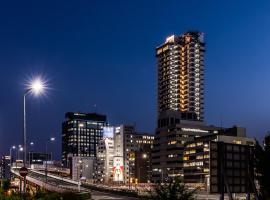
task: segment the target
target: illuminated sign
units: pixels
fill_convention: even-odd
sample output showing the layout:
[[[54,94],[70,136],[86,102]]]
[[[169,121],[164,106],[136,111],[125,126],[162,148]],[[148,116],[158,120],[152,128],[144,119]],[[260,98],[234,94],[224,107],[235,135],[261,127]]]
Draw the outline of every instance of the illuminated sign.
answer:
[[[124,170],[123,161],[123,157],[117,156],[118,157],[114,157],[113,162],[113,179],[115,182],[119,182],[124,180]]]

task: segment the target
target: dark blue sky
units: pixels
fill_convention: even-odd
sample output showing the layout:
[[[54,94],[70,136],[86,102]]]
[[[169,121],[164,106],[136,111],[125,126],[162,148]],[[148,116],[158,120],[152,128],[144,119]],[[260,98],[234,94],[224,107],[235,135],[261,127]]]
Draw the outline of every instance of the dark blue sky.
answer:
[[[107,115],[110,123],[114,124],[127,123],[136,123],[138,130],[154,132],[156,115],[156,71],[155,48],[164,41],[166,36],[173,34],[180,34],[189,30],[200,30],[206,34],[207,49],[206,54],[205,88],[206,122],[210,124],[220,125],[221,119],[224,126],[238,125],[247,127],[248,135],[260,139],[270,127],[269,123],[270,111],[269,75],[270,71],[269,57],[270,49],[270,1],[264,1],[205,1],[200,0],[180,1],[142,0],[130,1],[85,1],[0,1],[0,87],[1,93],[0,116],[0,153],[7,152],[10,145],[22,143],[22,97],[24,89],[24,84],[29,76],[42,74],[49,80],[51,89],[46,98],[27,97],[28,110],[28,138],[36,143],[35,150],[43,150],[45,145],[44,141],[51,136],[57,136],[57,143],[51,146],[59,158],[61,126],[66,111],[79,111],[86,112],[97,111]],[[92,106],[97,104],[97,110]]]

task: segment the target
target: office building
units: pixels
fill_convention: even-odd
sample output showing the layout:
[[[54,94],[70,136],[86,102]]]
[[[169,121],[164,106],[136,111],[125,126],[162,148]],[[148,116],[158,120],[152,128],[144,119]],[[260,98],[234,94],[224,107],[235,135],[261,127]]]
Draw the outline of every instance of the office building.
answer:
[[[184,163],[183,167],[184,169],[184,182],[191,187],[199,188],[208,192],[209,193],[220,193],[224,192],[233,193],[245,193],[252,192],[252,185],[254,185],[254,178],[253,147],[255,143],[255,140],[244,136],[240,136],[236,132],[232,132],[233,129],[229,129],[224,131],[221,131],[217,134],[212,134],[194,139],[194,141],[186,143],[186,146],[183,157]]]
[[[179,178],[183,178],[183,154],[186,142],[193,141],[195,138],[210,134],[218,133],[219,128],[214,126],[208,126],[201,122],[197,121],[182,120],[181,112],[177,111],[166,111],[159,115],[158,126],[156,132],[155,139],[152,152],[152,166],[153,172],[152,177],[154,182],[159,181],[159,182],[172,180],[177,177]]]
[[[135,151],[135,177],[134,175],[135,180],[131,180],[131,183],[136,182],[139,184],[140,183],[150,183],[152,179],[152,174],[151,157],[151,153],[152,147],[150,146],[146,146],[143,148],[138,149],[140,150]]]
[[[0,178],[3,179],[10,179],[10,174],[11,176],[10,169],[10,156],[3,156],[1,157],[0,170]]]
[[[102,140],[101,139],[97,147],[97,154],[96,173],[96,180],[101,183],[107,183],[105,184],[112,183],[113,181],[113,169],[114,149],[114,142],[113,137],[114,127],[108,127],[104,128],[104,136]]]
[[[114,182],[119,182],[129,184],[130,180],[135,178],[135,155],[136,151],[140,150],[153,145],[154,136],[150,134],[146,133],[142,133],[136,132],[134,126],[126,125],[116,126],[114,133],[114,151],[113,174],[113,178]]]
[[[204,53],[205,51],[204,34],[199,32],[188,32],[178,36],[174,35],[167,37],[165,43],[156,48],[157,65],[158,75],[158,113],[169,110],[179,111],[183,112],[182,119],[190,119],[202,121],[204,120]]]
[[[96,153],[97,145],[103,137],[103,127],[107,126],[106,117],[105,115],[101,115],[96,113],[77,113],[69,112],[65,114],[66,119],[62,125],[62,161],[65,167],[67,164],[67,159],[68,155],[80,157],[96,157]]]

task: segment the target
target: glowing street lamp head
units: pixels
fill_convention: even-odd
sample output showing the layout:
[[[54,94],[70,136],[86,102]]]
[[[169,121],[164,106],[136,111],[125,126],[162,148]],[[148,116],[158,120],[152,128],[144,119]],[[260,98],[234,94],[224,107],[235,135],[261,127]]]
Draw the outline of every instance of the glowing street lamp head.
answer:
[[[35,94],[36,95],[38,95],[43,92],[43,91],[45,87],[45,83],[39,78],[37,78],[31,82],[29,90],[30,88],[31,92]]]

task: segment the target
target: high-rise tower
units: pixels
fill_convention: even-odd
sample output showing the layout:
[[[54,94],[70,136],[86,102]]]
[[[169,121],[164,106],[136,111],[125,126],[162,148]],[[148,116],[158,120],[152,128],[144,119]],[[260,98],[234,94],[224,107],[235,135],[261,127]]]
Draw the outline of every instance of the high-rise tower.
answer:
[[[158,71],[158,111],[159,115],[163,111],[173,110],[182,112],[183,119],[189,119],[203,121],[204,119],[204,58],[205,46],[203,33],[197,32],[188,32],[178,36],[173,35],[169,37],[167,37],[165,43],[156,48],[156,52]]]
[[[197,137],[213,133],[217,128],[204,125],[204,55],[205,47],[203,33],[197,32],[188,32],[178,36],[173,35],[167,38],[164,44],[156,48],[156,52],[158,73],[158,120],[152,154],[152,175],[153,181],[164,181],[178,177],[183,178],[183,152],[186,141],[192,141]]]

